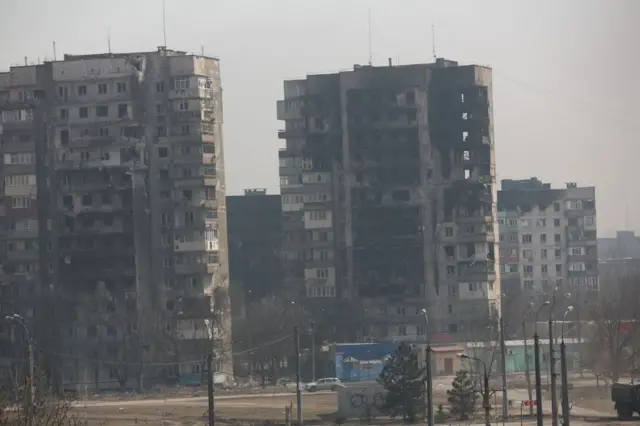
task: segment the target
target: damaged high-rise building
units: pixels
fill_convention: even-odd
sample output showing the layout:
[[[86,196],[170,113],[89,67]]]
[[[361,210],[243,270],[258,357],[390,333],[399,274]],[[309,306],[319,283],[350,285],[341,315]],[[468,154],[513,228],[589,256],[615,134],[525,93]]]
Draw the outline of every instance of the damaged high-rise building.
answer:
[[[39,223],[39,252],[33,267],[39,271],[39,284],[33,288],[36,293],[49,294],[67,310],[57,307],[54,314],[68,313],[64,319],[56,315],[58,341],[65,343],[56,349],[55,366],[61,382],[79,383],[89,376],[90,386],[146,386],[157,380],[179,379],[184,383],[200,382],[203,374],[203,362],[213,345],[218,348],[218,369],[230,373],[230,308],[228,294],[228,266],[222,126],[222,92],[218,59],[162,48],[154,52],[120,54],[65,55],[64,59],[33,66],[13,68],[2,76],[0,91],[8,101],[25,100],[18,106],[5,102],[3,108],[24,115],[22,125],[32,136],[11,133],[11,153],[24,138],[25,150],[36,157],[28,170],[4,169],[5,181],[15,182],[19,192],[5,193],[4,205],[35,199],[32,189],[37,187]]]
[[[550,184],[533,178],[520,180],[502,179],[498,198],[498,220],[500,231],[500,257],[503,291],[512,310],[509,315],[515,315],[512,325],[517,331],[523,309],[532,301],[548,300],[556,287],[562,295],[569,294],[571,298],[561,297],[556,302],[556,315],[562,315],[568,305],[574,306],[577,314],[582,309],[584,319],[588,310],[584,305],[597,301],[599,294],[596,191],[594,186],[581,187],[574,183],[567,183],[565,188],[552,188]]]
[[[492,75],[489,67],[461,66],[455,62],[438,58],[435,63],[397,66],[355,66],[353,70],[334,74],[308,75],[305,79],[284,81],[284,99],[277,104],[278,118],[286,123],[279,135],[287,144],[279,153],[284,239],[282,254],[285,284],[291,294],[303,301],[316,322],[328,317],[352,316],[335,329],[346,333],[339,337],[357,340],[382,339],[425,339],[426,329],[422,308],[428,312],[429,335],[449,334],[451,338],[460,339],[486,329],[500,308],[500,277],[496,262],[497,231],[494,146],[492,115]]]

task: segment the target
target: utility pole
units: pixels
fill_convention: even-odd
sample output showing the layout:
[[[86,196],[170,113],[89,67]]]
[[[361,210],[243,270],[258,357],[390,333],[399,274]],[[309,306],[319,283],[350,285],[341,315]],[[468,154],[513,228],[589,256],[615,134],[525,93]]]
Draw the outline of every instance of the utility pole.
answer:
[[[581,328],[581,318],[580,314],[581,310],[581,304],[580,297],[581,293],[578,288],[576,295],[577,301],[576,303],[577,307],[576,311],[577,327],[578,350],[577,355],[578,353],[578,357],[579,373],[581,378],[583,377],[582,352]]]
[[[502,314],[499,318],[500,335],[501,357],[501,367],[503,391],[502,395],[503,397],[502,405],[502,409],[503,421],[507,421],[509,413],[508,407],[507,381],[506,368],[506,350],[505,337],[504,324]]]
[[[489,387],[489,376],[486,364],[482,359],[478,358],[470,357],[464,354],[459,354],[458,356],[463,359],[472,360],[483,365],[483,371],[484,375],[483,380],[483,390],[482,394],[483,400],[483,406],[485,413],[485,426],[491,426],[490,422],[491,414],[490,394]]]
[[[426,340],[427,344],[425,358],[426,392],[427,426],[434,426],[435,423],[433,405],[433,394],[432,361],[432,349],[430,343],[429,326],[427,313],[426,309],[422,309],[421,311],[425,319],[426,324],[425,325]]]
[[[427,392],[426,396],[427,410],[427,426],[434,426],[433,394],[432,371],[431,364],[432,366],[432,350],[431,345],[427,342],[426,355],[426,363],[425,367],[426,371],[426,382]]]
[[[28,412],[28,426],[34,426],[36,394],[35,381],[34,374],[35,370],[34,347],[35,342],[32,338],[29,328],[25,319],[20,315],[15,314],[5,317],[6,320],[15,322],[23,328],[27,340],[29,356],[29,366],[28,389],[29,388],[27,414]]]
[[[550,301],[545,301],[538,309],[535,317],[534,328],[534,351],[535,373],[536,404],[537,426],[543,426],[543,417],[542,400],[541,381],[540,356],[540,344],[537,329],[538,318],[541,310],[546,306],[550,305]]]
[[[528,347],[527,342],[526,327],[524,319],[522,322],[522,327],[524,343],[525,368],[526,381],[529,401],[533,400],[532,390],[531,385],[530,370],[528,354]],[[533,416],[533,405],[529,404],[529,409],[530,415]]]
[[[214,398],[215,394],[214,379],[214,371],[213,352],[210,352],[207,357],[207,364],[208,386],[208,412],[209,426],[215,426],[215,407]]]
[[[563,422],[563,426],[570,426],[569,398],[568,391],[568,377],[567,373],[566,350],[566,346],[563,338],[560,345],[561,363],[562,385],[562,402]]]
[[[310,327],[311,341],[312,364],[312,381],[315,382],[316,378],[316,364],[315,343],[315,323],[312,322]]]
[[[562,404],[563,422],[563,426],[570,426],[569,398],[568,389],[568,378],[566,356],[566,347],[564,339],[564,325],[568,314],[573,311],[573,306],[569,306],[564,314],[561,332],[560,357],[561,359],[561,374],[562,386],[561,390],[562,394],[561,400]]]
[[[299,326],[294,326],[294,344],[295,356],[296,378],[296,392],[297,410],[297,414],[298,426],[302,426],[303,424],[302,404],[301,373],[300,353],[299,330]]]
[[[30,426],[35,425],[35,410],[36,398],[35,379],[34,375],[35,371],[34,364],[34,344],[33,340],[29,334],[28,339],[29,361],[29,372],[30,370],[29,385],[30,389],[29,412],[30,413],[29,418]],[[26,324],[25,327],[26,330]]]
[[[88,415],[87,410],[88,390],[87,375],[87,373],[86,364],[85,363],[84,370],[84,414],[85,424],[87,424],[88,423],[87,416]]]
[[[535,374],[536,405],[537,422],[537,426],[543,426],[542,396],[541,387],[540,355],[539,352],[539,337],[536,330],[534,337],[534,352]]]
[[[558,416],[556,380],[557,380],[556,374],[554,349],[553,330],[555,315],[554,315],[557,287],[553,291],[553,296],[548,324],[549,350],[549,362],[551,386],[551,390],[552,426],[558,426]]]
[[[483,401],[483,405],[485,412],[485,426],[490,426],[490,415],[491,407],[490,403],[489,382],[489,376],[485,365],[483,362],[484,372],[484,386]]]

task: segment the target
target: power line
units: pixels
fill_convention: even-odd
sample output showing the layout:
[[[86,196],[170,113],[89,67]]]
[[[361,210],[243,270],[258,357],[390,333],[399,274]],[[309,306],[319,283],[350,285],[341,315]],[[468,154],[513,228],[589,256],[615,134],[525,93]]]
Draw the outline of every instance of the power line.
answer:
[[[142,364],[139,361],[135,362],[120,361],[106,360],[94,358],[91,358],[54,352],[52,354],[63,358],[80,360],[91,363],[110,365],[129,366],[127,365],[139,366]],[[169,366],[189,364],[201,364],[206,362],[206,358],[201,359],[186,361],[160,362],[142,362],[143,367],[154,367]],[[291,334],[285,336],[263,344],[256,346],[252,348],[230,354],[233,356],[241,355],[268,346],[281,342],[291,337],[293,335]]]
[[[252,348],[235,353],[231,354],[234,355],[239,355],[253,351],[258,349],[262,347],[268,346],[272,344],[278,343],[292,337],[292,333],[281,338]]]

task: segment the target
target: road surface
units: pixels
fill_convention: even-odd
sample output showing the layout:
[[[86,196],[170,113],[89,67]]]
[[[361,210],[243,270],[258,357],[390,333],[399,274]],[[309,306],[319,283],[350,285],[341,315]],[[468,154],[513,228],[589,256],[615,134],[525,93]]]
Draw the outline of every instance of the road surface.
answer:
[[[83,401],[77,401],[72,404],[75,407],[94,407],[125,406],[148,406],[168,404],[172,404],[177,405],[198,402],[205,402],[209,399],[206,397],[183,397],[179,398],[165,398],[143,399],[128,400],[106,401],[97,401],[93,400],[85,402]],[[215,400],[227,400],[254,399],[283,397],[289,397],[293,395],[292,391],[284,393],[278,393],[243,395],[216,395]],[[333,392],[327,391],[325,392],[303,393],[303,395],[318,395],[333,394]]]

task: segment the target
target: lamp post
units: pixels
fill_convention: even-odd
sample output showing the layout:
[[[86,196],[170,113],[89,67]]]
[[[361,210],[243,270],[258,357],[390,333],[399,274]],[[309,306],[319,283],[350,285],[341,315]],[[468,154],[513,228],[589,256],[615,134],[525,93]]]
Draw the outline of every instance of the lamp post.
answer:
[[[315,342],[315,323],[313,320],[310,325],[310,329],[309,329],[311,340],[311,349],[312,377],[312,381],[315,382],[316,378],[316,365]]]
[[[425,320],[425,330],[427,346],[426,349],[425,365],[426,377],[426,394],[427,416],[427,426],[434,426],[435,423],[433,405],[432,360],[432,349],[430,344],[429,325],[427,310],[423,308],[421,311]]]
[[[532,302],[528,304],[528,308],[524,311],[522,319],[522,328],[524,343],[525,367],[525,372],[527,387],[529,402],[533,399],[531,384],[530,371],[528,354],[528,350],[527,339],[525,318],[529,313],[534,305],[534,303]],[[531,416],[533,416],[533,405],[529,404],[529,411]]]
[[[550,301],[545,301],[538,309],[535,316],[534,345],[535,378],[536,400],[536,408],[537,426],[543,426],[542,394],[541,389],[540,355],[539,351],[540,351],[539,337],[537,331],[537,325],[540,312],[546,306],[550,305]]]
[[[555,319],[555,314],[556,294],[559,287],[555,287],[553,291],[550,312],[548,323],[549,345],[549,360],[551,385],[551,406],[552,426],[558,426],[558,411],[557,402],[556,375],[554,351],[554,340],[553,335]]]
[[[508,400],[506,362],[507,362],[506,357],[505,330],[503,318],[501,309],[499,313],[499,331],[500,349],[501,365],[502,385],[503,389],[502,394],[503,403],[502,408],[503,422],[508,418]],[[501,294],[501,307],[502,305],[502,298],[506,297],[506,294]]]
[[[560,351],[561,353],[561,364],[562,386],[562,398],[563,426],[569,426],[570,424],[569,399],[568,401],[568,379],[566,357],[566,346],[564,340],[564,325],[568,314],[573,311],[573,306],[569,306],[565,312],[563,317],[563,321],[561,329],[562,332],[561,337]]]
[[[29,426],[33,426],[34,422],[35,385],[34,378],[34,343],[29,328],[25,319],[21,315],[16,314],[4,317],[6,320],[14,322],[18,324],[23,328],[27,338],[29,357],[29,386],[28,411]]]
[[[481,359],[473,357],[463,354],[457,354],[462,359],[466,359],[475,361],[481,363],[483,366],[483,375],[484,373],[483,382],[483,390],[482,394],[483,398],[483,407],[485,411],[485,425],[490,426],[490,412],[491,408],[489,394],[489,377],[487,367],[485,362]]]

